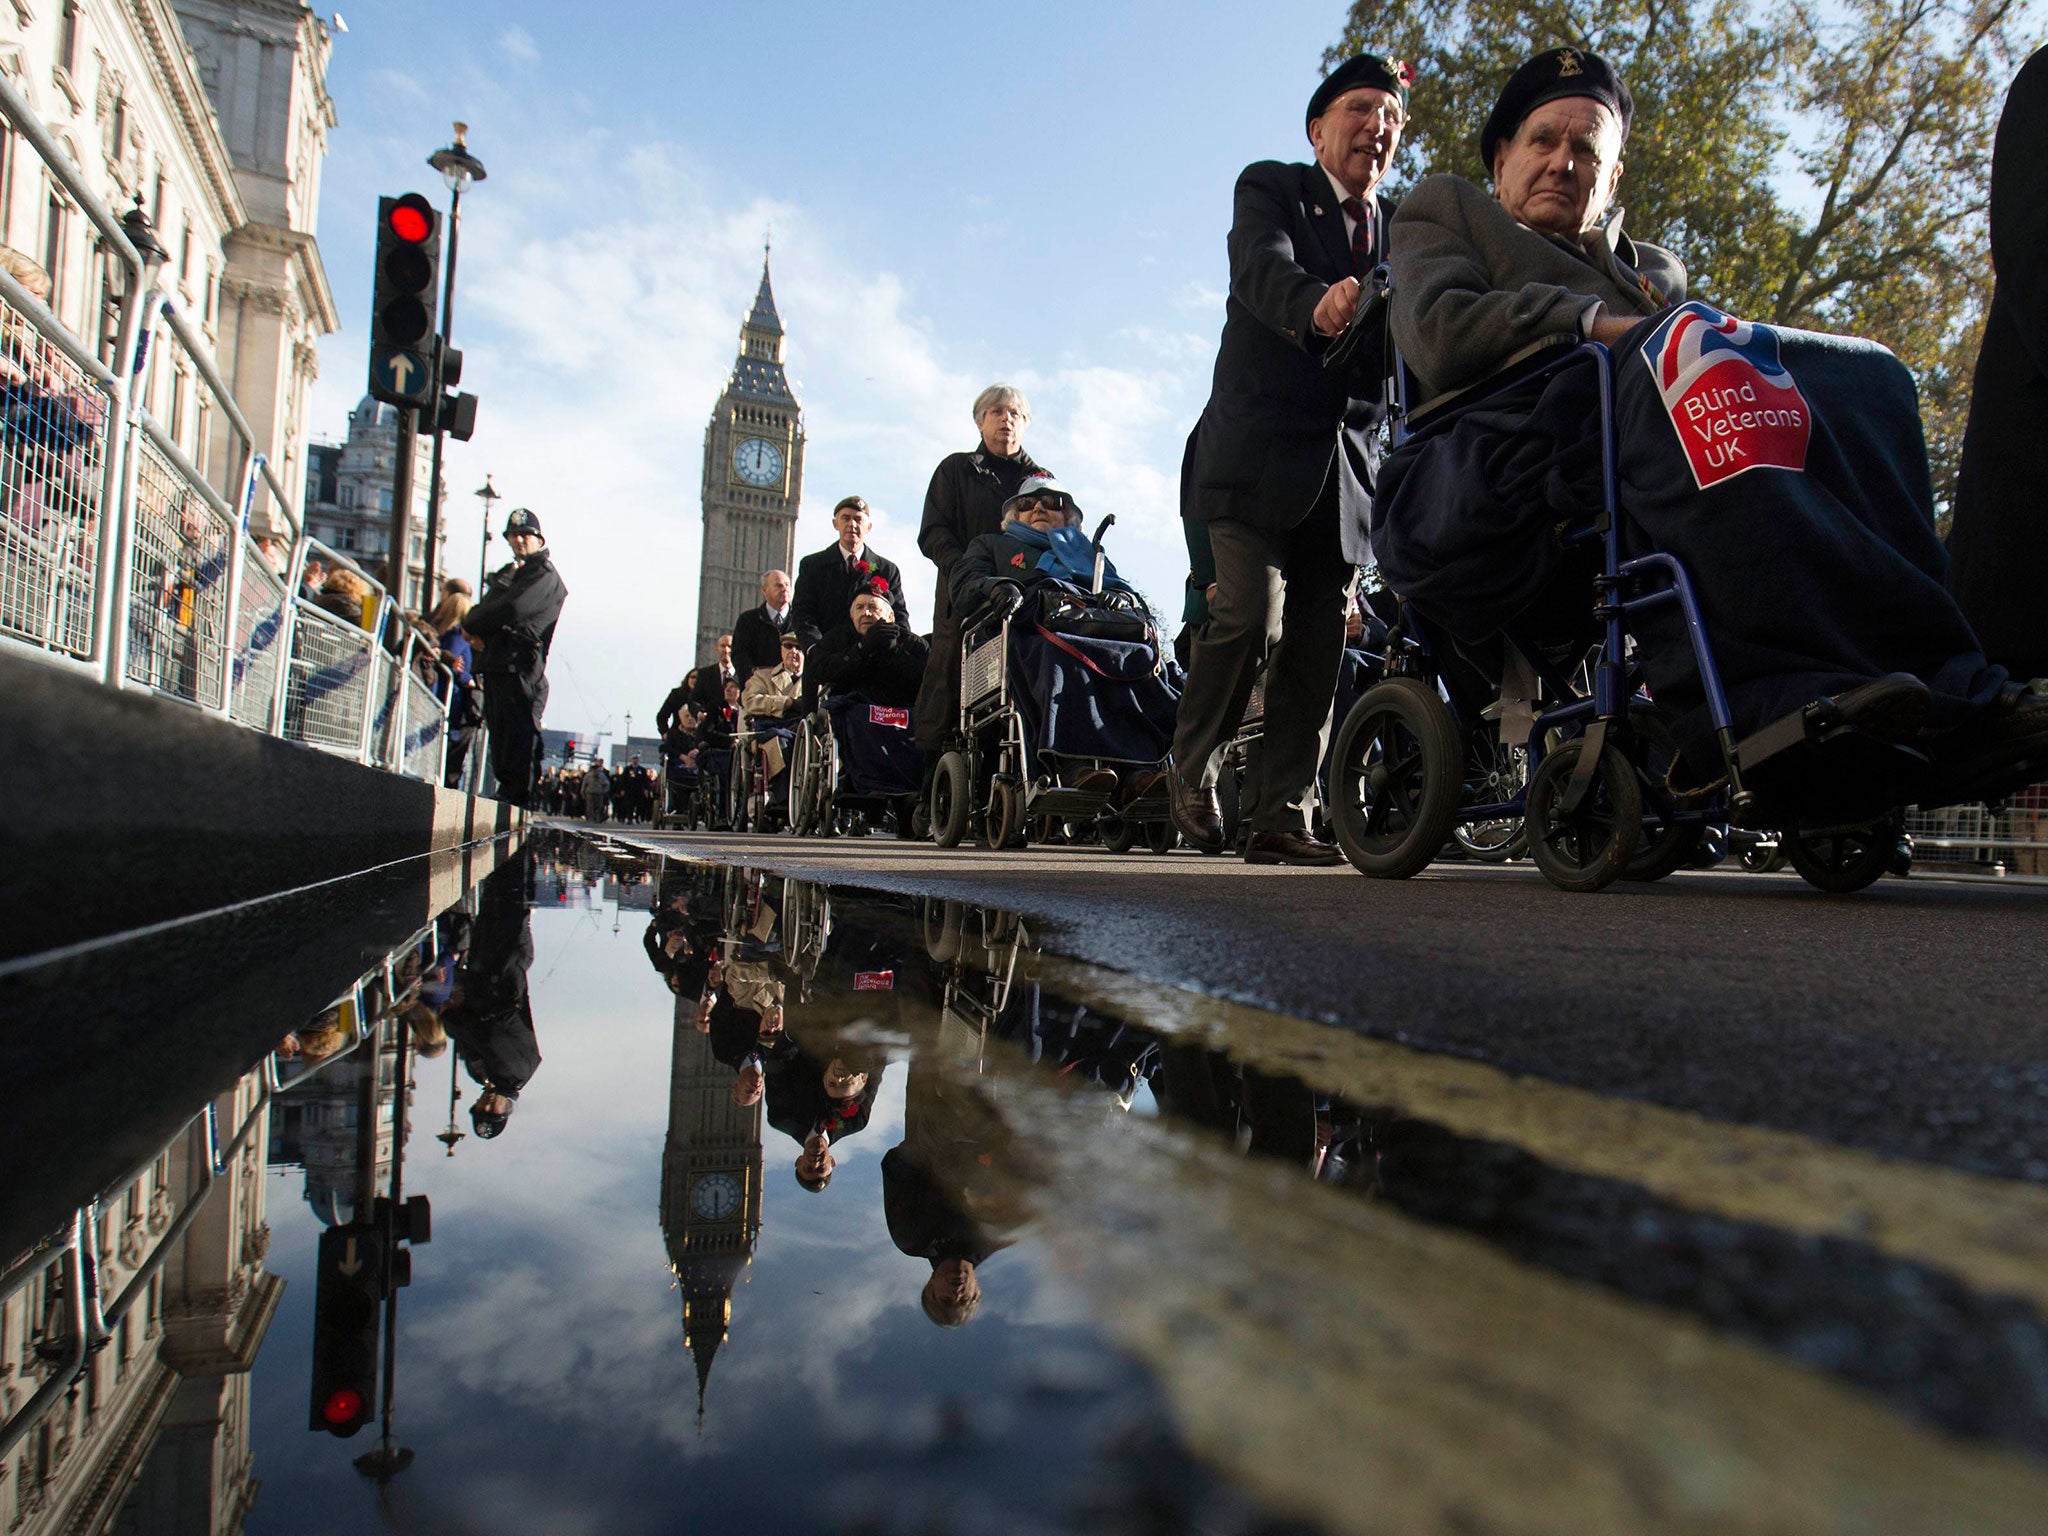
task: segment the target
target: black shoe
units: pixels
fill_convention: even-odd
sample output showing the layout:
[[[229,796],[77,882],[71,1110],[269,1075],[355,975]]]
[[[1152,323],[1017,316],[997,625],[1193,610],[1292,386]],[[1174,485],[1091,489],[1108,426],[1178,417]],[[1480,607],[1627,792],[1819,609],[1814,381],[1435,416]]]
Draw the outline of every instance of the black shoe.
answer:
[[[1894,672],[1816,702],[1807,709],[1809,732],[1814,739],[1824,740],[1849,729],[1887,742],[1910,742],[1919,734],[1932,701],[1928,686],[1912,674]]]
[[[1999,798],[2033,781],[2048,764],[2048,696],[2039,680],[2028,685],[2009,684],[1986,708],[1966,724],[1938,738],[1929,750],[1935,762],[1930,782],[1920,795],[1920,804],[1927,808]]]
[[[1339,849],[1304,833],[1290,831],[1286,832],[1254,832],[1246,848],[1243,859],[1250,864],[1281,864],[1310,867],[1329,867],[1343,862],[1343,855]]]
[[[1078,774],[1068,788],[1081,792],[1101,795],[1112,804],[1116,800],[1119,780],[1116,770],[1098,767],[1089,769]]]
[[[1170,817],[1175,828],[1189,843],[1205,853],[1221,852],[1224,842],[1223,824],[1214,788],[1197,788],[1188,784],[1176,770],[1167,774]]]

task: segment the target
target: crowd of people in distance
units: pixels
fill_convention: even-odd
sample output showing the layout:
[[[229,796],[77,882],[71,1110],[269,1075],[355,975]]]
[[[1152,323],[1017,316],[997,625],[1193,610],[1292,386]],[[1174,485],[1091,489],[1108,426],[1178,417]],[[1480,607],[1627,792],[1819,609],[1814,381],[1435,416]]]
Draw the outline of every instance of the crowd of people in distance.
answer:
[[[597,823],[647,823],[653,818],[657,781],[655,773],[642,762],[639,753],[631,753],[615,773],[596,757],[581,765],[574,761],[542,767],[536,784],[534,807],[553,815],[582,818]]]

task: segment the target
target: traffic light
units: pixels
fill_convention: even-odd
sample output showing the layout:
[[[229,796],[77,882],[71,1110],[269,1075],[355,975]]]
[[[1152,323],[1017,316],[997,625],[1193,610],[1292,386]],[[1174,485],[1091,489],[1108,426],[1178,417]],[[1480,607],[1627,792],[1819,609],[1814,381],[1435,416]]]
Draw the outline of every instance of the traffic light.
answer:
[[[440,235],[438,214],[422,195],[410,192],[400,197],[380,199],[370,350],[369,393],[380,401],[402,406],[431,403],[433,396],[434,329],[438,306]]]
[[[436,375],[441,392],[434,417],[422,421],[422,429],[446,433],[459,441],[469,441],[474,433],[478,399],[470,393],[449,393],[462,377],[463,352],[447,344],[446,339],[436,337],[434,351]]]
[[[357,1433],[374,1414],[379,1372],[379,1305],[385,1289],[384,1262],[386,1245],[372,1223],[354,1222],[324,1231],[319,1241],[309,1428],[347,1439]]]

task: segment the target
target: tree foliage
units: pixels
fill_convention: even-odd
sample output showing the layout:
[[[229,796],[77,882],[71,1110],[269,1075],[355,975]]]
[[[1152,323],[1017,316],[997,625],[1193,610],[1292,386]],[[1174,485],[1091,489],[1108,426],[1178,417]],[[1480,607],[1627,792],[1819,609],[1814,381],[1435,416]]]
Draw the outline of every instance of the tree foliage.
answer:
[[[1603,54],[1627,80],[1637,105],[1621,190],[1629,231],[1672,249],[1687,263],[1693,293],[1748,319],[1864,335],[1892,347],[1919,378],[1936,485],[1944,502],[1952,485],[1990,278],[1986,214],[1992,137],[2006,88],[2039,21],[2035,0],[1796,0],[1769,9],[1759,0],[1616,0],[1605,7],[1548,0],[1356,0],[1329,63],[1365,49],[1407,59],[1418,71],[1397,177],[1448,171],[1485,182],[1476,139],[1501,85],[1521,60],[1544,48],[1574,44]]]

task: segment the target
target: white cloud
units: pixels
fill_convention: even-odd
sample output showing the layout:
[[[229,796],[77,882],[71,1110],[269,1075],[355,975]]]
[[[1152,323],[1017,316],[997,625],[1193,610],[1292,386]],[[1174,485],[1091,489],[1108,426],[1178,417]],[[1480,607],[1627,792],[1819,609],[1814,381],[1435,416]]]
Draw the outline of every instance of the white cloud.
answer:
[[[498,45],[506,55],[521,63],[535,63],[541,59],[540,50],[533,36],[524,28],[515,24],[507,28],[499,37]]]

